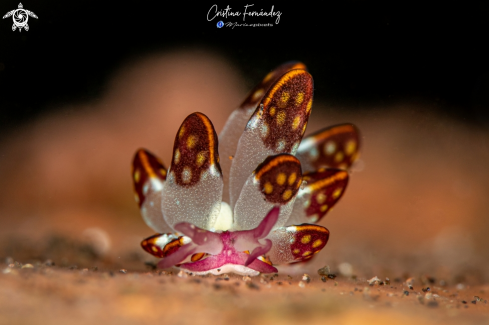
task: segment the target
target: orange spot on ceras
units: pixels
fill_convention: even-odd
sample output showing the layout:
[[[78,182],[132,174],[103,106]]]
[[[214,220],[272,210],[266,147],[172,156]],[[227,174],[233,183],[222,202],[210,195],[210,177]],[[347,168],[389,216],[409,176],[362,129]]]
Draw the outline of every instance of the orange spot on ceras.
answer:
[[[289,175],[288,182],[289,186],[293,186],[291,185],[296,181],[297,177],[297,174],[294,172],[293,172]]]
[[[265,183],[264,188],[265,193],[267,194],[271,194],[273,191],[273,185],[270,184],[270,182],[266,182],[268,183]]]
[[[285,122],[286,118],[286,112],[282,110],[277,114],[276,119],[276,121],[278,126],[282,126]]]
[[[280,98],[279,107],[282,108],[286,107],[289,99],[290,97],[290,93],[286,91],[283,91]]]
[[[136,169],[134,173],[134,180],[137,184],[139,182],[140,178],[140,173],[139,169]]]
[[[301,121],[301,117],[300,116],[296,116],[293,121],[292,125],[292,129],[295,130],[298,128]]]
[[[285,182],[287,177],[286,176],[284,173],[279,173],[277,177],[276,181],[278,185],[283,185]]]
[[[190,150],[191,149],[197,144],[198,138],[194,135],[189,135],[187,139],[187,146]]]
[[[299,92],[297,95],[295,101],[296,99],[296,105],[300,105],[303,102],[304,98],[304,94],[303,92]]]
[[[306,111],[308,114],[311,110],[312,106],[312,99],[310,99],[307,104]]]
[[[333,192],[332,197],[336,199],[340,196],[343,190],[342,188],[339,188],[337,189]]]
[[[317,239],[316,242],[315,240],[312,246],[314,248],[316,248],[322,245],[322,243],[323,243],[321,239]]]
[[[301,239],[301,243],[306,244],[308,244],[311,240],[311,235],[304,235]]]
[[[207,152],[203,151],[202,151],[197,154],[196,163],[198,167],[202,166],[203,162],[204,164],[206,158]]]
[[[202,259],[206,256],[206,253],[196,253],[191,256],[191,261],[194,262],[198,261]]]
[[[291,190],[287,190],[283,193],[282,197],[284,201],[288,201],[291,197],[292,196],[292,192]]]

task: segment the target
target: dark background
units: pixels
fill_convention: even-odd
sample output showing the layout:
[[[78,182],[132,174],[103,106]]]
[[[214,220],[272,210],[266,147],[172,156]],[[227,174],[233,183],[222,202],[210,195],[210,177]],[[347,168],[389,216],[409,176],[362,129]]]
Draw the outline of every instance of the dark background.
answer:
[[[110,74],[126,63],[148,53],[176,48],[195,49],[203,48],[221,54],[237,66],[250,83],[250,87],[268,71],[284,61],[299,60],[307,64],[315,79],[316,99],[326,103],[343,105],[347,109],[358,110],[400,102],[422,102],[440,112],[479,127],[487,127],[489,123],[489,52],[487,44],[489,9],[488,2],[448,4],[418,4],[411,2],[394,2],[389,5],[355,1],[347,1],[319,4],[299,3],[292,4],[256,2],[253,8],[269,11],[272,5],[282,14],[279,24],[273,27],[251,28],[216,28],[217,18],[209,23],[205,16],[214,2],[189,3],[181,1],[148,1],[133,3],[91,1],[73,2],[45,0],[41,1],[23,1],[24,8],[33,11],[40,19],[29,18],[30,31],[12,32],[12,17],[0,21],[0,132],[5,133],[19,125],[68,103],[89,101],[101,97]],[[0,15],[18,7],[18,0],[0,3]],[[245,3],[216,3],[221,10],[229,4],[233,9],[242,11]],[[272,18],[257,18],[246,22],[273,22]],[[224,22],[241,20],[241,18],[221,18]]]

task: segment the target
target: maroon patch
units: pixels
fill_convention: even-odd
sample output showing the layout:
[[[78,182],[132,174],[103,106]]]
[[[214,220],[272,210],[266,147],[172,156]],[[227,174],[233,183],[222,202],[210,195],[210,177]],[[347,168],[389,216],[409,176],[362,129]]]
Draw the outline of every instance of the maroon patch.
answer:
[[[247,125],[247,129],[258,128],[262,139],[266,147],[273,150],[278,153],[291,153],[294,145],[298,146],[304,133],[311,110],[313,93],[313,80],[311,75],[306,70],[292,70],[283,75],[268,91],[255,111]]]
[[[151,186],[150,182],[150,178],[155,178],[162,182],[166,181],[167,171],[160,159],[145,149],[140,149],[135,154],[132,165],[132,172],[134,188],[139,206],[141,207],[146,197],[145,192],[147,193],[148,189],[144,190],[145,186],[147,187]]]
[[[159,258],[163,258],[177,251],[180,247],[184,245],[183,240],[183,236],[174,239],[165,245],[163,249],[155,243],[161,237],[167,235],[172,235],[170,234],[157,234],[143,240],[141,243],[142,248],[149,253],[154,256]]]
[[[288,154],[279,154],[279,155],[267,157],[264,162],[259,165],[255,171],[255,179],[259,181],[260,191],[264,194],[266,201],[283,205],[290,201],[295,196],[299,189],[302,182],[302,177],[301,166],[299,160],[293,156]]]
[[[344,169],[348,169],[359,157],[360,141],[359,130],[352,124],[342,124],[326,128],[303,139],[301,146],[299,147],[298,154],[301,160],[304,159],[316,169],[327,167]]]
[[[174,173],[176,183],[181,186],[191,186],[197,184],[200,180],[202,173],[209,170],[212,167],[222,175],[221,169],[219,164],[218,143],[218,137],[211,122],[208,117],[201,113],[193,113],[186,118],[182,124],[175,138],[172,162],[170,172]]]
[[[306,224],[287,227],[287,231],[292,231],[294,236],[294,242],[290,246],[291,251],[296,261],[301,261],[310,259],[313,255],[317,253],[324,248],[329,238],[329,231],[324,227],[316,225]]]
[[[269,89],[282,75],[291,70],[297,69],[301,69],[306,70],[306,66],[302,63],[293,61],[281,65],[274,70],[267,74],[265,78],[256,86],[252,90],[240,106],[240,108],[245,109],[251,107],[256,107],[266,93]]]
[[[315,217],[318,218],[312,222],[317,222],[326,215],[326,214],[338,201],[342,196],[347,186],[349,177],[347,171],[336,169],[327,169],[315,172],[303,174],[303,178],[304,182],[307,182],[304,189],[309,191],[311,195],[309,204],[305,210],[307,217]]]

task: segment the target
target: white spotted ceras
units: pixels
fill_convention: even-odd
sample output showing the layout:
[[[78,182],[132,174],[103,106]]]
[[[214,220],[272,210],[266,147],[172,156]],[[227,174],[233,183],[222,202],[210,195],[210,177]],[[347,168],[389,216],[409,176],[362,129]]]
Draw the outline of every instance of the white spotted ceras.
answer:
[[[348,169],[358,157],[360,140],[357,128],[351,124],[343,124],[324,129],[302,140],[311,110],[313,94],[313,80],[303,63],[289,62],[269,73],[232,114],[218,137],[210,120],[202,113],[193,113],[186,118],[176,134],[171,165],[167,172],[161,161],[147,150],[140,149],[134,157],[132,169],[136,197],[145,223],[159,233],[142,241],[141,245],[147,252],[161,259],[158,265],[161,269],[176,266],[186,271],[197,274],[234,272],[243,275],[278,272],[274,265],[308,260],[325,246],[330,232],[324,227],[315,224],[333,207],[343,194],[348,182]]]

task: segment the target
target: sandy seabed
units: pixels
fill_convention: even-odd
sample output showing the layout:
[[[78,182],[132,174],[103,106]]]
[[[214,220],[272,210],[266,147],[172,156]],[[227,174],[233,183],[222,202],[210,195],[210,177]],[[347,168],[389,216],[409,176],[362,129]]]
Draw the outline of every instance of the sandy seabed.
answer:
[[[284,273],[276,275],[263,275],[253,278],[234,275],[212,276],[194,276],[174,270],[130,271],[123,269],[103,269],[48,266],[42,264],[22,266],[2,265],[3,272],[0,276],[0,324],[84,324],[94,323],[113,324],[142,324],[160,322],[179,324],[291,324],[306,322],[310,324],[323,324],[327,322],[344,324],[487,324],[489,307],[486,300],[489,290],[489,285],[441,285],[433,278],[424,283],[416,278],[411,289],[402,278],[391,279],[389,284],[369,284],[364,277],[351,278],[339,276],[334,279],[322,279],[316,274],[290,276]]]

